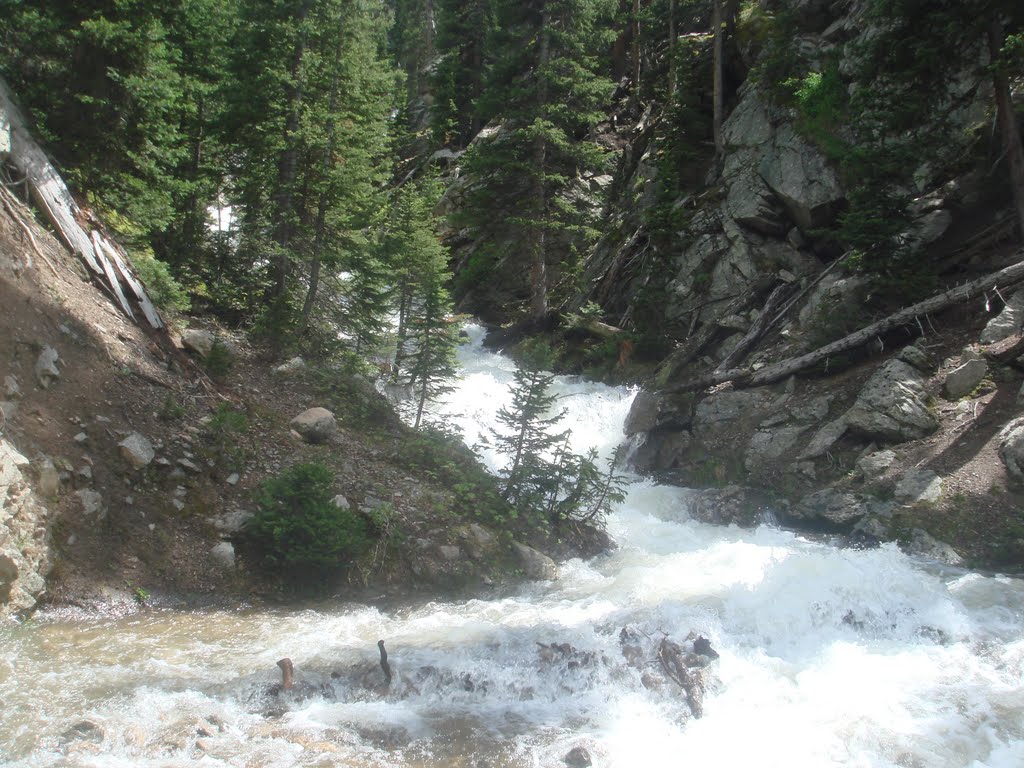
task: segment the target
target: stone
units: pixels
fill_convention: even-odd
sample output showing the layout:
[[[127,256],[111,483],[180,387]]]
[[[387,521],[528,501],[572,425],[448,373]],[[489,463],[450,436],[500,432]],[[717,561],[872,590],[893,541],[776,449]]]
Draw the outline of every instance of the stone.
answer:
[[[659,393],[648,390],[641,390],[635,396],[623,426],[625,436],[631,436],[640,432],[647,432],[655,427],[661,408],[662,398]]]
[[[229,485],[233,486],[237,485],[240,480],[240,476],[238,472],[233,472],[227,477],[225,482]]]
[[[20,398],[22,393],[17,378],[13,375],[8,375],[4,377],[4,397],[9,400],[14,400]]]
[[[88,439],[88,435],[84,432],[80,432],[73,437],[74,441],[78,443],[85,443]]]
[[[722,488],[711,488],[694,491],[687,497],[686,508],[690,518],[712,525],[735,525],[747,528],[755,527],[762,522],[769,508],[767,496],[758,490],[738,485],[728,485]]]
[[[477,523],[472,523],[460,532],[460,537],[467,552],[472,559],[477,560],[485,558],[493,547],[494,536],[482,526]]]
[[[778,466],[782,458],[793,451],[809,428],[805,427],[781,427],[767,430],[760,429],[753,434],[748,446],[744,464],[748,471],[754,471],[760,469],[772,469]]]
[[[922,529],[917,528],[912,531],[912,538],[905,548],[909,554],[934,560],[955,566],[963,564],[963,559],[952,546],[935,538]]]
[[[872,515],[886,517],[890,515],[893,507],[892,502],[882,501],[872,497],[832,488],[828,488],[813,493],[805,497],[796,505],[786,512],[784,516],[793,524],[814,529],[835,530],[850,530],[862,519]]]
[[[11,421],[16,417],[18,409],[18,403],[13,400],[0,400],[0,429],[2,429],[5,424]]]
[[[60,373],[57,367],[57,363],[60,362],[58,352],[47,344],[41,352],[36,362],[34,370],[35,376],[40,385],[43,389],[47,389],[52,383],[60,378]]]
[[[97,491],[90,489],[82,489],[75,492],[81,502],[83,514],[90,516],[96,515],[100,519],[105,518],[105,510],[102,495]]]
[[[338,493],[332,500],[332,502],[337,508],[345,510],[351,509],[351,504],[344,495]]]
[[[193,351],[203,357],[208,356],[217,338],[213,332],[201,329],[188,329],[182,332],[181,337],[182,344],[185,349]]]
[[[860,458],[857,463],[858,468],[866,480],[870,481],[876,479],[886,471],[896,461],[896,454],[890,450],[882,450],[870,453]]]
[[[926,400],[927,396],[920,373],[904,361],[894,358],[888,361],[869,378],[854,404],[844,416],[847,428],[871,440],[898,442],[922,438],[935,432],[939,426],[938,419],[927,406]]]
[[[646,434],[642,442],[628,457],[628,461],[638,473],[643,474],[664,471],[678,467],[681,463],[685,453],[693,443],[691,434],[684,430],[679,431],[667,430],[656,430]]]
[[[177,464],[184,469],[190,472],[195,473],[200,473],[200,468],[195,463],[185,458],[177,460]]]
[[[233,569],[235,566],[235,552],[233,544],[227,541],[222,541],[211,548],[210,552],[211,556],[215,563],[226,569]]]
[[[933,502],[938,501],[942,494],[943,486],[943,481],[936,473],[930,470],[913,469],[907,471],[898,482],[894,492],[896,499],[907,503],[922,502]]]
[[[997,438],[999,445],[998,452],[1011,476],[1019,481],[1024,480],[1024,418],[1019,418],[1010,422],[1002,429]]]
[[[710,436],[720,429],[724,423],[736,421],[746,417],[759,416],[758,422],[764,417],[758,411],[766,405],[770,398],[764,393],[740,390],[714,393],[697,404],[693,421],[694,434],[699,437]]]
[[[587,749],[581,746],[574,747],[564,756],[563,761],[570,768],[589,768],[592,764],[592,759]]]
[[[527,578],[537,580],[553,580],[558,578],[558,568],[554,561],[546,555],[533,548],[518,542],[513,542],[513,547],[524,573]]]
[[[296,356],[272,369],[273,373],[280,375],[288,375],[299,371],[305,368],[306,364],[304,360],[301,356]]]
[[[134,431],[118,444],[121,450],[122,457],[136,470],[142,469],[151,463],[155,456],[155,451],[150,440],[140,433]]]
[[[438,550],[441,558],[449,562],[453,562],[461,559],[461,551],[459,547],[453,545],[447,544],[439,546]]]
[[[928,374],[932,373],[935,369],[935,361],[932,355],[928,352],[915,344],[903,347],[897,355],[897,358],[907,363],[923,373]]]
[[[847,430],[846,419],[840,418],[827,423],[818,430],[806,446],[796,458],[800,461],[817,458],[826,454],[845,434]]]
[[[1021,332],[1024,321],[1024,291],[1018,290],[1012,294],[1000,312],[986,324],[979,338],[981,344],[991,344],[1001,341]]]
[[[305,411],[291,420],[290,425],[306,442],[315,444],[327,442],[337,431],[337,426],[334,414],[326,408],[320,407],[315,407]]]
[[[794,222],[805,232],[825,226],[832,222],[844,197],[841,184],[835,171],[822,154],[796,131],[792,124],[784,123],[775,129],[772,144],[766,149],[759,165],[760,176],[786,209]]]
[[[53,497],[57,495],[61,486],[59,471],[51,458],[43,458],[39,463],[37,469],[38,487],[39,493],[45,497]]]
[[[988,363],[983,359],[974,359],[966,362],[947,374],[943,386],[943,396],[949,400],[957,400],[972,393],[982,381],[988,373]]]

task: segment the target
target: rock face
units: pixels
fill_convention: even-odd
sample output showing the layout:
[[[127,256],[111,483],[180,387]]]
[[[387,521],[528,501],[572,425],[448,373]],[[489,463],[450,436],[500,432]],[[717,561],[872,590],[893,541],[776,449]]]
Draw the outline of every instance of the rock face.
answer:
[[[939,426],[938,420],[926,404],[926,394],[921,375],[916,369],[899,359],[890,359],[867,382],[853,406],[847,413],[844,420],[849,429],[869,439],[893,442],[899,442],[922,438],[934,432]]]
[[[45,589],[45,576],[50,570],[50,546],[47,510],[38,500],[32,491],[25,473],[30,463],[4,438],[0,436],[0,617],[32,608]]]
[[[290,422],[290,426],[307,442],[315,444],[327,442],[337,431],[337,426],[334,414],[326,408],[320,407],[315,407],[305,411],[297,416]]]
[[[803,499],[784,516],[792,523],[800,527],[840,531],[848,531],[861,520],[870,516],[888,516],[894,505],[890,502],[880,501],[872,497],[836,489],[828,488],[811,494]]]

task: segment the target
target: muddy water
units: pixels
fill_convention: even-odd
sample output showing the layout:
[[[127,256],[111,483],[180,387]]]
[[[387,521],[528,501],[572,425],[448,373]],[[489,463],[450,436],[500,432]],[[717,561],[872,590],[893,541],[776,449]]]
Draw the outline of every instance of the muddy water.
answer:
[[[565,563],[556,582],[532,584],[486,599],[422,604],[387,610],[330,601],[288,610],[152,611],[114,619],[55,613],[0,627],[0,763],[25,766],[558,766],[572,747],[584,746],[597,766],[691,765],[997,767],[1024,766],[1024,583],[1017,579],[952,570],[910,559],[891,546],[869,551],[841,550],[766,526],[753,530],[710,527],[688,520],[687,492],[637,479],[609,525],[621,547],[609,556]],[[694,719],[678,689],[645,687],[644,670],[624,663],[618,633],[627,624],[652,640],[703,633],[717,649],[702,719]],[[566,379],[558,383],[577,444],[609,451],[618,443],[632,392]],[[444,409],[476,440],[506,397],[511,364],[472,346],[464,350],[465,375]],[[299,694],[275,695],[276,661],[286,655],[296,662]],[[375,645],[385,637],[396,680],[384,688]],[[538,643],[569,643],[586,657],[570,658],[540,654]]]

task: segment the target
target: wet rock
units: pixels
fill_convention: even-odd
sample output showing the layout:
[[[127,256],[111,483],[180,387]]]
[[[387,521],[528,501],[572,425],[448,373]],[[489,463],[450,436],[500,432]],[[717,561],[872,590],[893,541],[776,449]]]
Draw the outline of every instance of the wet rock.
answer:
[[[513,548],[522,567],[524,575],[528,578],[536,580],[553,580],[558,578],[558,567],[552,559],[537,550],[518,542],[513,542]]]
[[[914,368],[899,359],[891,359],[872,375],[858,396],[857,400],[843,418],[849,429],[869,439],[899,442],[921,438],[931,434],[940,427],[938,419],[929,409],[926,402],[927,396],[920,373]]]
[[[681,465],[685,453],[692,443],[692,437],[688,431],[677,431],[657,430],[648,433],[629,458],[630,463],[637,472],[641,474],[664,471],[675,468]]]
[[[943,385],[943,395],[949,400],[957,400],[972,393],[988,373],[988,363],[983,359],[970,360],[956,368],[947,375]]]
[[[102,743],[105,738],[105,733],[102,726],[90,720],[83,720],[74,724],[63,733],[60,738],[60,742],[62,746],[66,746],[74,742],[89,742],[97,744]]]
[[[47,344],[41,352],[36,362],[34,370],[35,377],[43,389],[47,389],[52,383],[60,378],[60,373],[57,367],[57,363],[60,362],[58,352]]]
[[[940,541],[921,529],[913,529],[911,541],[906,545],[905,550],[910,554],[935,560],[951,565],[959,565],[963,564],[963,558],[950,545]]]
[[[326,408],[320,407],[315,407],[305,411],[291,420],[290,425],[306,442],[314,444],[327,442],[337,431],[337,426],[334,414]]]
[[[152,462],[155,456],[155,451],[150,440],[140,433],[134,432],[118,444],[121,450],[122,457],[136,470],[143,468]]]
[[[860,520],[855,526],[847,538],[847,544],[852,547],[859,548],[871,548],[876,547],[882,543],[891,539],[890,532],[890,524],[888,518],[877,515],[869,515]]]
[[[813,493],[805,497],[796,505],[786,512],[784,516],[793,524],[814,529],[837,530],[850,530],[862,519],[871,515],[889,516],[893,507],[893,502],[882,501],[872,497],[838,489],[828,488]]]
[[[1018,290],[1012,294],[998,315],[990,320],[982,332],[979,339],[982,344],[991,344],[1001,341],[1021,332],[1024,321],[1024,291]]]
[[[943,481],[936,473],[930,470],[913,469],[906,472],[897,484],[894,494],[897,500],[910,503],[919,502],[933,502],[938,501],[942,494],[943,486]]]
[[[570,768],[589,768],[592,764],[592,759],[587,749],[581,746],[574,747],[564,756],[563,761]]]
[[[741,527],[754,527],[761,523],[768,508],[768,499],[764,494],[753,489],[737,485],[729,485],[719,489],[712,488],[695,491],[689,496],[687,505],[690,516],[694,519],[713,525],[737,525]]]

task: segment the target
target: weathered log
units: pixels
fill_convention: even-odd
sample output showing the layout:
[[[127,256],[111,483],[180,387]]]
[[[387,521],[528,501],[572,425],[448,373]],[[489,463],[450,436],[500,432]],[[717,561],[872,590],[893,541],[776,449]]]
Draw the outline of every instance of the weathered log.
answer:
[[[804,370],[834,355],[860,346],[888,331],[915,322],[920,316],[943,310],[956,304],[961,303],[997,286],[1006,287],[1024,280],[1024,261],[1020,261],[1008,267],[925,300],[854,332],[838,340],[810,352],[763,368],[757,371],[746,368],[715,371],[705,376],[664,388],[669,393],[694,391],[729,382],[738,387],[750,387],[772,383]],[[1024,251],[1020,251],[1017,256],[1024,256]]]
[[[769,321],[774,319],[772,314],[790,292],[791,286],[783,284],[776,287],[768,297],[759,317],[750,327],[745,335],[719,365],[716,369],[717,372],[726,370],[739,364],[746,356],[763,334],[771,325]]]
[[[128,316],[135,320],[120,284],[119,272],[125,276],[129,271],[126,265],[117,265],[117,259],[112,260],[105,254],[101,241],[87,232],[82,223],[86,218],[71,194],[60,175],[31,135],[26,118],[15,102],[5,81],[0,77],[0,113],[5,114],[10,128],[10,161],[26,179],[33,199],[74,255],[82,259],[95,276],[105,283]],[[152,327],[159,329],[163,324],[147,296],[143,303],[144,312]],[[128,281],[137,297],[140,291],[144,297],[146,292],[136,278],[138,289]]]

